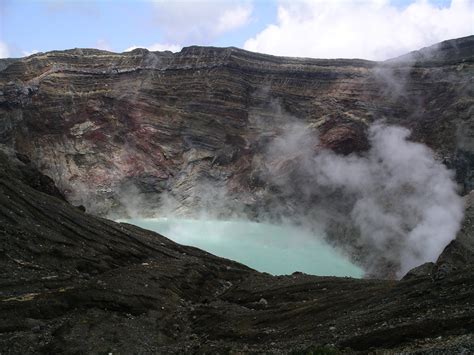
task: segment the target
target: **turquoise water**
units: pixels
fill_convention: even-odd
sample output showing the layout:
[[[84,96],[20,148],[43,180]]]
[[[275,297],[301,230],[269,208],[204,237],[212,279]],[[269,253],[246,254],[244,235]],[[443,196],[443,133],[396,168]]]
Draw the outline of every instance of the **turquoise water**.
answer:
[[[158,219],[132,219],[120,221],[136,225],[159,233],[178,243],[197,247],[216,255],[237,261],[257,270],[275,275],[288,274],[298,271],[309,274],[325,276],[341,276],[362,277],[363,271],[348,260],[331,247],[308,232],[299,228],[243,221],[198,220],[162,218]]]

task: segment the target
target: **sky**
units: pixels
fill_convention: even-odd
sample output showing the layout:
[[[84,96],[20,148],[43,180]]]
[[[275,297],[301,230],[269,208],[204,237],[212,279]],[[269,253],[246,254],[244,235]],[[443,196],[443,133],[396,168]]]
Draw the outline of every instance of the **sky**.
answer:
[[[95,48],[118,52],[127,51],[137,47],[178,52],[183,46],[204,45],[223,47],[232,46],[258,52],[278,55],[320,58],[360,58],[374,60],[385,60],[445,40],[474,34],[474,0],[236,0],[82,0],[0,0],[0,58],[28,56],[37,52],[75,48]]]

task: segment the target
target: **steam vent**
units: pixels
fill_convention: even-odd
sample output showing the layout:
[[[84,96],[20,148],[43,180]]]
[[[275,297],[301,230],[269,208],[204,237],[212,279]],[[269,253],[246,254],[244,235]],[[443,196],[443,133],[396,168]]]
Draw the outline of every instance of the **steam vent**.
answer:
[[[36,53],[22,58],[0,59],[0,354],[205,354],[322,354],[359,353],[474,354],[474,35],[446,41],[387,61],[279,57],[233,48],[190,46],[174,52],[136,49],[121,53],[95,49],[76,49]]]

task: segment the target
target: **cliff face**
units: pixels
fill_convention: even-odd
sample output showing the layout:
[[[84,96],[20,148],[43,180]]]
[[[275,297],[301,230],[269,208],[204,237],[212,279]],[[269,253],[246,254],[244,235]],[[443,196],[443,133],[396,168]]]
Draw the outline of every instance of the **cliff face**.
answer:
[[[470,353],[474,351],[474,306],[472,302],[474,295],[474,249],[462,248],[464,242],[447,248],[439,263],[414,270],[401,281],[373,280],[311,276],[298,273],[285,276],[274,276],[254,271],[240,264],[211,255],[198,249],[179,245],[157,234],[126,224],[120,224],[86,214],[57,196],[48,195],[41,191],[51,191],[49,181],[28,164],[0,151],[0,352],[5,353],[213,353],[338,353],[342,352],[447,353]],[[466,237],[473,236],[472,209],[463,229]],[[458,252],[462,252],[463,262],[458,264]]]
[[[273,57],[232,49],[190,47],[177,54],[140,51],[118,54],[94,50],[77,50],[43,53],[12,61],[0,61],[0,141],[9,147],[0,149],[0,352],[13,353],[217,353],[236,352],[311,353],[338,352],[468,353],[474,351],[473,327],[474,215],[472,196],[467,198],[466,218],[456,240],[450,243],[435,263],[427,263],[410,271],[402,280],[361,280],[303,275],[271,276],[191,247],[181,246],[157,234],[132,226],[95,217],[66,202],[65,198],[95,213],[153,212],[165,194],[175,212],[185,212],[201,205],[219,205],[221,190],[227,201],[237,197],[243,214],[249,215],[278,200],[290,213],[295,204],[310,209],[312,200],[304,200],[304,188],[290,195],[265,178],[268,172],[287,181],[298,165],[299,154],[265,157],[270,142],[290,124],[301,125],[320,136],[313,150],[328,148],[342,155],[368,150],[367,127],[378,118],[412,129],[412,139],[428,144],[453,169],[465,191],[472,189],[473,142],[472,109],[473,37],[451,41],[382,64],[357,60],[317,60]],[[338,190],[328,197],[337,202]],[[303,175],[293,183],[305,183]],[[355,242],[347,236],[346,245]],[[235,211],[222,209],[224,215]]]
[[[190,209],[196,204],[192,190],[203,179],[232,193],[237,191],[248,211],[270,194],[267,182],[261,181],[254,162],[261,158],[266,142],[281,131],[284,124],[291,120],[302,122],[318,129],[322,145],[344,154],[367,148],[366,129],[371,122],[380,119],[411,128],[414,140],[424,142],[438,153],[440,158],[456,170],[458,180],[467,192],[473,188],[472,80],[474,51],[474,36],[451,41],[390,61],[379,63],[360,60],[320,60],[276,57],[248,52],[234,48],[187,47],[179,53],[155,52],[140,49],[121,54],[85,49],[41,53],[9,63],[0,73],[0,140],[30,158],[41,171],[52,178],[69,200],[99,214],[111,213],[124,214],[122,192],[131,192],[155,206],[161,192],[167,192],[176,202],[178,209]]]
[[[439,159],[456,171],[458,181],[466,193],[473,188],[474,129],[472,124],[474,55],[474,36],[446,42],[390,61],[379,63],[360,60],[323,60],[267,56],[232,48],[188,47],[178,53],[137,50],[120,54],[88,49],[79,49],[42,53],[3,64],[0,74],[0,141],[29,159],[43,173],[51,177],[67,200],[95,214],[108,216],[174,214],[186,214],[204,211],[223,216],[234,215],[274,219],[305,215],[309,223],[322,215],[329,241],[345,248],[354,260],[379,277],[392,276],[400,270],[403,244],[396,239],[388,242],[380,250],[374,249],[370,238],[360,238],[358,229],[347,219],[356,202],[336,189],[307,189],[313,184],[311,173],[299,169],[305,165],[302,151],[330,149],[341,155],[366,151],[370,147],[369,124],[378,121],[404,126],[412,131],[411,139],[425,143],[435,151]],[[310,144],[284,135],[295,126],[304,126],[306,131],[319,138]],[[276,139],[293,149],[278,151],[271,150]],[[329,200],[334,208],[320,211]]]

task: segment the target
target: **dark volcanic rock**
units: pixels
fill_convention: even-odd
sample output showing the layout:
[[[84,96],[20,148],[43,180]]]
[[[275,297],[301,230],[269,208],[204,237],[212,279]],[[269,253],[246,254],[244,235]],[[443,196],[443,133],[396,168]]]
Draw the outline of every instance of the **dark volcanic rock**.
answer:
[[[428,276],[432,275],[434,266],[435,264],[432,262],[428,262],[414,268],[407,273],[403,278],[403,280],[409,280],[417,277],[424,276]]]
[[[27,167],[0,152],[0,327],[0,353],[7,353],[291,353],[387,352],[406,353],[470,353],[474,351],[474,268],[472,264],[461,265],[443,278],[434,281],[430,276],[416,274],[403,281],[365,280],[311,276],[300,273],[278,277],[260,273],[234,262],[211,255],[198,249],[179,245],[157,234],[126,224],[120,224],[85,214],[57,197],[48,195],[25,183],[23,170]],[[467,224],[465,231],[472,234],[472,224]]]
[[[365,130],[366,126],[359,124],[353,124],[349,126],[335,122],[331,122],[331,128],[327,128],[323,125],[320,129],[321,133],[320,138],[320,143],[322,147],[330,149],[337,153],[346,155],[355,152],[365,151],[369,148],[369,144]]]
[[[66,199],[60,190],[56,186],[53,180],[49,177],[39,172],[35,166],[31,162],[29,158],[23,154],[15,153],[7,147],[0,145],[0,170],[4,171],[5,176],[9,176],[13,179],[20,179],[25,184],[37,190],[64,200]]]
[[[471,191],[471,193],[465,197],[466,205],[465,215],[463,225],[456,238],[449,244],[438,258],[434,272],[434,277],[445,277],[446,274],[465,266],[474,264],[474,191]]]

